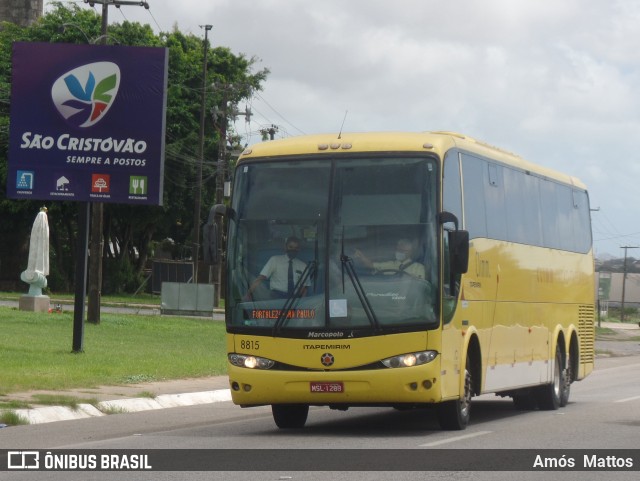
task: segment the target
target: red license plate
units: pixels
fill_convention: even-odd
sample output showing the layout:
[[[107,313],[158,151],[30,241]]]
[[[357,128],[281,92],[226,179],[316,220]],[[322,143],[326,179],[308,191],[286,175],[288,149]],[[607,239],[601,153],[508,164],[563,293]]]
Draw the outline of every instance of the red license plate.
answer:
[[[310,382],[310,392],[315,393],[340,393],[344,392],[344,382]]]

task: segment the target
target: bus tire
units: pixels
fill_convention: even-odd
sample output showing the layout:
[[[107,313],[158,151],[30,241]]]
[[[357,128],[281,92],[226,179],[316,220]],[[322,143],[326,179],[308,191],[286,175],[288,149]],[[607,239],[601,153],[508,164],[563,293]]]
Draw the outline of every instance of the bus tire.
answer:
[[[463,395],[458,399],[451,401],[446,401],[438,405],[437,410],[438,421],[442,429],[447,430],[464,430],[469,423],[471,408],[471,401],[473,394],[473,381],[471,372],[469,368],[469,359],[467,356],[467,361],[465,367],[465,374]]]
[[[569,399],[572,380],[572,373],[571,364],[568,359],[566,363],[566,368],[563,372],[562,381],[561,386],[560,407],[565,407],[568,403]]]
[[[564,367],[563,358],[559,343],[557,344],[556,350],[553,377],[552,382],[538,387],[536,394],[538,405],[541,410],[556,410],[560,407],[565,405],[568,401],[568,391],[569,381],[566,380],[566,372]]]
[[[309,409],[309,405],[291,404],[274,404],[272,407],[272,412],[275,423],[280,429],[295,429],[304,427],[307,419]]]

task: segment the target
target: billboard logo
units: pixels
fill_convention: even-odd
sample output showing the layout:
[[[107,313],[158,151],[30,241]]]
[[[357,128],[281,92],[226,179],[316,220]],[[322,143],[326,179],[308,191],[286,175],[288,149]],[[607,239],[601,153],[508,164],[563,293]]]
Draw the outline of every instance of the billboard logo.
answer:
[[[51,93],[54,104],[62,116],[73,125],[77,127],[91,127],[101,120],[106,114],[115,100],[119,88],[121,75],[119,67],[115,63],[109,62],[95,62],[74,69],[60,76],[53,84]]]
[[[39,451],[8,451],[7,456],[7,465],[8,469],[39,469]]]
[[[136,195],[147,195],[148,183],[146,176],[130,176],[129,190],[129,194]]]
[[[69,191],[69,187],[70,181],[63,175],[56,180],[56,191],[61,192],[67,192]]]
[[[91,192],[98,193],[108,193],[110,190],[110,175],[106,174],[92,174]]]
[[[18,170],[16,178],[16,190],[32,190],[34,182],[34,172],[30,171]]]

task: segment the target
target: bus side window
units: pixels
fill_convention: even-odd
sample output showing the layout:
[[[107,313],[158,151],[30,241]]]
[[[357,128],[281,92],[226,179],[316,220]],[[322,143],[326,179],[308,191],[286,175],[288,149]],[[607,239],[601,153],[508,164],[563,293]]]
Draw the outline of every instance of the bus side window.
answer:
[[[455,215],[460,222],[464,225],[464,218],[462,206],[461,161],[461,154],[455,150],[450,150],[446,155],[444,161],[443,200],[443,210],[450,212]],[[443,239],[443,262],[442,295],[441,306],[443,323],[449,323],[453,317],[456,307],[457,292],[456,277],[459,285],[460,276],[454,276],[452,271],[448,231],[445,227],[442,231]]]

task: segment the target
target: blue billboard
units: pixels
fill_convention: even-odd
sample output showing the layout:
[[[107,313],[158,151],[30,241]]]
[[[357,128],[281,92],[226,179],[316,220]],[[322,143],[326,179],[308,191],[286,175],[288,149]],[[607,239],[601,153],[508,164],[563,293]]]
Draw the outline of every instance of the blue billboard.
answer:
[[[38,43],[15,43],[13,47],[7,196],[14,199],[61,200],[156,205],[162,205],[163,191],[165,119],[168,63],[166,48]]]

